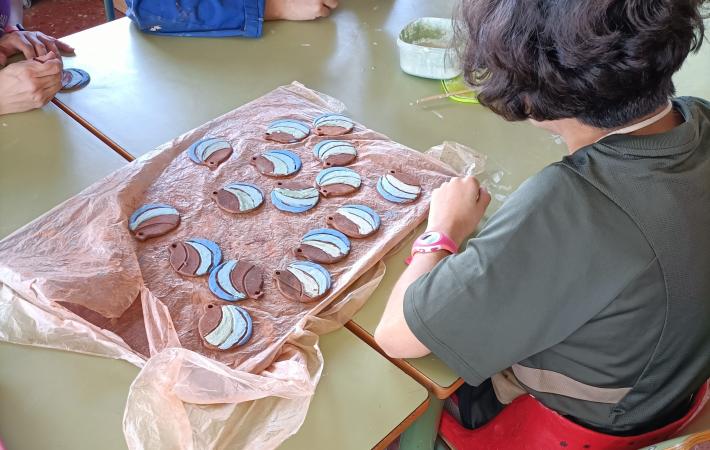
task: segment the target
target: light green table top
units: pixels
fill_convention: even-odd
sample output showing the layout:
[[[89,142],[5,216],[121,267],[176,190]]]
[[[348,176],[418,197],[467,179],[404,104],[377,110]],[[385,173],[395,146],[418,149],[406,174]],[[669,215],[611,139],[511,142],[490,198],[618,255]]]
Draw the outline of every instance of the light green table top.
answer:
[[[525,123],[507,123],[478,105],[464,105],[446,100],[423,107],[412,106],[416,99],[440,93],[439,82],[405,75],[399,68],[396,40],[399,30],[414,18],[424,16],[450,17],[455,2],[451,0],[428,1],[402,0],[388,2],[364,1],[344,3],[330,19],[306,23],[266,23],[264,38],[257,40],[232,38],[214,39],[175,38],[143,34],[124,19],[70,36],[66,40],[77,48],[77,57],[68,59],[66,65],[85,68],[92,76],[92,83],[84,90],[58,96],[62,102],[128,152],[139,155],[280,85],[298,80],[310,87],[344,100],[353,118],[413,148],[425,150],[446,140],[459,142],[488,155],[488,174],[500,176],[498,194],[505,195],[517,187],[522,181],[565,153],[564,145],[548,134]],[[381,287],[354,320],[358,333],[371,334],[384,307],[387,292],[403,269],[402,254],[387,259],[388,273]],[[707,79],[710,45],[706,45],[701,55],[695,55],[678,76],[678,93],[710,97]],[[458,377],[433,356],[399,363],[404,368],[412,368],[425,378],[421,381],[439,394],[453,388]]]
[[[58,96],[59,100],[122,148],[137,156],[278,86],[298,80],[310,87],[343,100],[353,118],[413,148],[423,150],[447,140],[461,142],[489,155],[488,166],[504,175],[501,183],[511,188],[563,153],[562,147],[550,136],[525,124],[508,124],[480,107],[445,101],[433,105],[434,111],[409,105],[417,99],[441,92],[439,82],[405,75],[399,68],[396,38],[399,30],[414,18],[427,15],[444,17],[451,14],[454,1],[419,2],[411,0],[386,3],[367,1],[345,3],[330,19],[307,23],[269,23],[265,25],[265,36],[260,40],[171,38],[142,34],[125,18],[70,36],[65,40],[77,48],[77,57],[66,59],[65,65],[86,69],[93,79],[86,89]],[[383,285],[356,319],[371,329],[383,308],[387,293],[403,266],[399,256],[388,259],[388,274]],[[458,377],[432,355],[410,363],[425,377],[422,381],[434,389],[451,387]]]
[[[72,353],[0,343],[0,416],[0,435],[9,449],[34,449],[71,450],[96,449],[109,450],[126,448],[121,426],[126,398],[130,384],[139,370],[128,363]],[[387,437],[394,438],[398,433],[389,434],[422,414],[428,405],[428,392],[419,384],[347,330],[341,329],[320,338],[320,343],[325,361],[324,371],[304,425],[283,447],[290,449],[370,449]]]
[[[50,104],[42,109],[28,113],[0,116],[0,239],[77,193],[102,177],[123,165],[127,162],[54,105]]]
[[[387,434],[398,428],[389,438],[393,439],[407,425],[403,423],[414,419],[423,413],[428,405],[428,391],[345,328],[321,337],[320,345],[325,359],[323,374],[303,425],[297,434],[286,441],[281,448],[291,450],[328,450],[336,448],[340,450],[363,450],[378,446]]]
[[[137,372],[129,364],[80,355],[0,343],[0,435],[9,449],[79,449],[85,441],[104,442],[107,448],[125,448],[120,426],[127,388]],[[50,104],[40,110],[0,117],[0,239],[126,163],[121,157],[54,105]],[[98,416],[93,426],[77,428],[78,412]]]
[[[125,362],[54,350],[0,343],[0,436],[9,450],[16,449],[38,450],[42,449],[67,450],[97,449],[110,450],[126,448],[121,426],[124,408],[129,386],[138,372],[137,368]]]

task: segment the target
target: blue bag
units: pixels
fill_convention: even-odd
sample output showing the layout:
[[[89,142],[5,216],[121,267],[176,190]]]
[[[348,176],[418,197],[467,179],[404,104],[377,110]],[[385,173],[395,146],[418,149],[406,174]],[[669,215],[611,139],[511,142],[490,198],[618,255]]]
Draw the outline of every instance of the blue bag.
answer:
[[[209,37],[239,36],[250,37],[259,37],[262,32],[262,28],[265,0],[127,0],[127,15],[142,31],[159,34],[178,36]]]

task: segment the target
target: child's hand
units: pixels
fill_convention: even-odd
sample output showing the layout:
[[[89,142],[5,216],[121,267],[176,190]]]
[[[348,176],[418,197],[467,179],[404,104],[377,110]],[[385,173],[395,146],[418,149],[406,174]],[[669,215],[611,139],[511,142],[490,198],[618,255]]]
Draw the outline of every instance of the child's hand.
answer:
[[[9,113],[22,112],[41,107],[51,100],[61,87],[62,61],[51,51],[44,56],[39,57],[35,60],[21,61],[10,65],[0,71],[0,115]]]
[[[294,20],[298,21],[309,20],[313,20],[321,17],[325,17],[329,16],[332,10],[338,7],[338,0],[266,0],[264,20]]]
[[[17,31],[4,34],[0,38],[0,64],[5,64],[8,57],[22,52],[27,60],[53,52],[58,56],[62,53],[73,53],[75,49],[67,44],[62,42],[55,38],[44,34],[40,32],[28,31]]]
[[[481,187],[476,178],[469,176],[461,178],[457,177],[449,180],[433,191],[430,207],[427,231],[438,231],[444,233],[456,242],[459,246],[474,232],[491,200],[491,196],[486,189]]]

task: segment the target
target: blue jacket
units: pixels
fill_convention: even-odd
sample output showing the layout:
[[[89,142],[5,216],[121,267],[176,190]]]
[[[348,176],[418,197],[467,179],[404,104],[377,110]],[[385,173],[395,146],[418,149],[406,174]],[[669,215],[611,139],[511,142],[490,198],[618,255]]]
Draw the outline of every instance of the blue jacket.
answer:
[[[256,37],[261,36],[264,11],[265,0],[127,0],[128,11],[127,15],[142,31],[159,34],[178,36],[212,37],[233,36]]]

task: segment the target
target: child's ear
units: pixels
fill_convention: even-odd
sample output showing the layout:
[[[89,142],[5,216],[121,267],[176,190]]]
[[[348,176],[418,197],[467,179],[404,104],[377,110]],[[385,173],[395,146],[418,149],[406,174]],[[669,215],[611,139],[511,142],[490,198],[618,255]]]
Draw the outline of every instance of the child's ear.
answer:
[[[530,116],[532,112],[532,103],[528,94],[524,93],[521,96],[521,101],[523,106],[523,110],[525,114],[528,118],[532,120]]]

